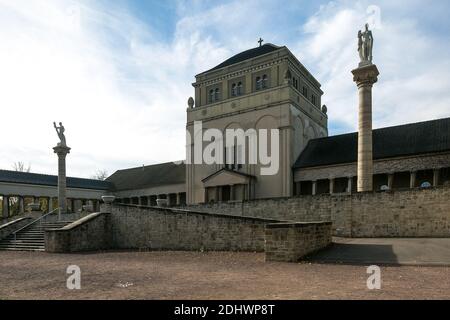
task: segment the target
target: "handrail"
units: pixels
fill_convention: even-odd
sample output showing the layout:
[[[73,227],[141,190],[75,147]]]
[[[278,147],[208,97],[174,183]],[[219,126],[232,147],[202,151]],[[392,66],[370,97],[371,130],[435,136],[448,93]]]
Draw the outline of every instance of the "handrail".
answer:
[[[59,210],[61,208],[56,208],[50,212],[43,215],[37,219],[28,224],[12,233],[14,236],[14,240],[16,243],[17,237],[16,239],[17,233],[21,231],[38,222],[39,220],[42,224],[42,219],[43,219]]]

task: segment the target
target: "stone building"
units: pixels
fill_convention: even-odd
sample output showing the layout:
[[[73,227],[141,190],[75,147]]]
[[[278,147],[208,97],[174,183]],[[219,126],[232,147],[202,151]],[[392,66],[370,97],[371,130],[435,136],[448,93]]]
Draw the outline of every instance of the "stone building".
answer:
[[[203,130],[214,128],[223,132],[227,129],[279,129],[279,170],[276,175],[266,176],[259,174],[260,165],[244,164],[192,164],[194,149],[192,140],[187,147],[187,163],[169,163],[118,171],[107,179],[113,184],[120,202],[135,204],[156,204],[156,198],[168,199],[171,205],[234,201],[295,196],[295,195],[356,192],[357,133],[352,133],[328,137],[327,106],[321,106],[322,86],[286,47],[266,44],[235,55],[212,69],[199,74],[193,84],[195,91],[195,99],[189,99],[187,113],[187,131],[195,142],[194,121],[201,121]],[[374,191],[443,185],[449,183],[450,153],[450,118],[373,130],[374,166]]]
[[[155,206],[158,199],[166,199],[170,206],[191,205],[208,202],[229,202],[330,193],[335,194],[356,192],[357,132],[335,136],[328,136],[328,124],[327,107],[321,106],[322,86],[286,47],[267,44],[237,54],[210,70],[198,74],[193,84],[195,96],[188,101],[186,129],[195,142],[194,122],[201,121],[203,130],[213,128],[223,132],[227,129],[279,129],[279,171],[274,175],[260,175],[261,164],[193,164],[192,160],[194,148],[192,141],[187,146],[187,160],[119,170],[103,182],[86,179],[68,178],[68,211],[76,211],[84,204],[92,204],[94,209],[104,193],[113,193],[120,203]],[[450,118],[435,120],[373,130],[374,191],[437,186],[450,184]],[[3,216],[8,218],[8,213],[14,205],[21,210],[29,203],[38,199],[49,209],[55,206],[57,177],[6,171],[0,171],[0,200],[3,199]],[[230,152],[225,148],[223,156]]]

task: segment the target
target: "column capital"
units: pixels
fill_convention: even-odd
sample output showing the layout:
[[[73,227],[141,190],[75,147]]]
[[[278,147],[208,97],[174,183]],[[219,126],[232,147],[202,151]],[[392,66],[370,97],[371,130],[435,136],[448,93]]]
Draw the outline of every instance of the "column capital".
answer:
[[[359,86],[357,87],[364,86],[371,86],[378,81],[378,78],[379,72],[376,65],[372,64],[364,66],[363,66],[356,69],[352,70],[353,77],[353,81]]]
[[[59,145],[53,148],[54,152],[55,153],[59,155],[57,156],[64,156],[70,153],[71,148],[70,148],[66,146],[61,146]]]

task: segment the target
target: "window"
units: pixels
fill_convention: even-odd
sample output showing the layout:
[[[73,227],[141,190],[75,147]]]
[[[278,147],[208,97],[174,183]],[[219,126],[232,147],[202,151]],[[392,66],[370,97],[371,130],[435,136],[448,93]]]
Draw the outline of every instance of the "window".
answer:
[[[235,145],[231,147],[225,147],[224,155],[225,157],[225,167],[230,170],[238,170],[242,168],[243,167],[242,162],[243,164],[245,160],[243,150],[243,146],[241,145]]]
[[[208,99],[209,103],[213,103],[214,101],[214,91],[212,88],[209,92],[209,97]]]
[[[268,87],[268,79],[267,75],[263,75],[262,80],[262,88],[264,89]]]
[[[243,89],[242,82],[239,82],[237,86],[237,94],[238,96],[242,95],[243,91]]]
[[[233,97],[242,95],[243,91],[242,81],[238,83],[233,83],[231,87],[231,96],[233,96]]]
[[[256,77],[256,90],[261,90],[262,86],[262,81],[261,77]]]
[[[302,91],[303,96],[307,98],[308,98],[308,91],[307,87],[303,86]]]
[[[215,101],[219,101],[220,92],[219,88],[216,88],[214,94],[214,99]]]
[[[316,105],[316,96],[314,95],[312,95],[311,100],[312,104]]]
[[[237,86],[234,82],[232,85],[231,92],[231,96],[237,96]]]
[[[293,78],[293,85],[295,89],[298,89],[298,81],[294,76]]]

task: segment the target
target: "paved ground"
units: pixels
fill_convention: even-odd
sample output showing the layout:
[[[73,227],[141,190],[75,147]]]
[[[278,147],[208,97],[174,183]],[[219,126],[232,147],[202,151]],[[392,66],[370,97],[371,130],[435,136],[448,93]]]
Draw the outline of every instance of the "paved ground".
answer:
[[[440,239],[422,239],[418,238],[410,239],[361,239],[333,238],[334,244],[329,248],[313,256],[310,260],[316,262],[326,262],[354,264],[362,263],[367,264],[391,264],[433,266],[433,265],[450,266],[450,238]]]
[[[87,254],[62,255],[43,253],[11,252],[0,251],[0,299],[345,299],[450,299],[450,267],[386,266],[381,268],[382,286],[381,290],[368,290],[366,284],[368,276],[366,266],[360,265],[265,263],[263,253],[236,253],[222,252],[210,253],[188,252],[115,252]],[[74,263],[81,268],[81,290],[69,291],[66,287],[66,268]]]

